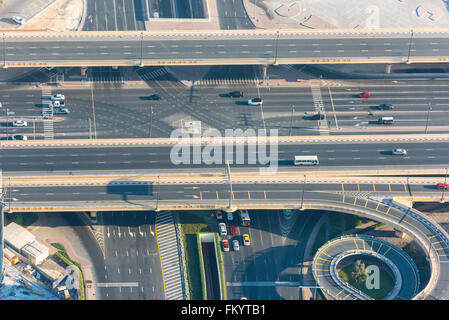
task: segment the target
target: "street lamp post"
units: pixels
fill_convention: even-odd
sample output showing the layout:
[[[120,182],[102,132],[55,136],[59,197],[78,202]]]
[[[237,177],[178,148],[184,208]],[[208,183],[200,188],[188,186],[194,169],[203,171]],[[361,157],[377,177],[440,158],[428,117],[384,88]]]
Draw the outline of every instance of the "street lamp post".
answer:
[[[300,210],[304,210],[303,206],[304,198],[305,189],[306,181],[306,176],[304,173],[304,179],[303,188],[302,197]]]
[[[7,107],[6,110],[6,140],[8,140],[8,136],[9,120],[9,112]]]
[[[143,63],[143,32],[141,32],[141,56],[140,66],[142,67],[144,66]]]
[[[427,134],[428,130],[428,125],[430,113],[432,109],[431,106],[430,102],[429,105],[428,103],[429,107],[427,115],[426,125],[425,130],[425,134]]]
[[[229,161],[226,161],[226,171],[228,178],[228,180],[230,188],[229,206],[230,210],[232,207],[232,200],[233,196],[232,183],[231,174],[230,170]]]
[[[157,178],[157,182],[158,188],[156,202],[156,210],[157,212],[159,208],[158,205],[159,200],[160,184],[160,177],[158,174]]]
[[[406,64],[410,64],[411,63],[410,61],[411,49],[413,37],[414,33],[413,34],[413,29],[411,29],[411,34],[409,42],[408,56],[407,59]]]
[[[5,33],[3,33],[3,61],[4,59],[3,67],[6,68],[6,54],[5,39]]]
[[[276,45],[275,52],[275,56],[274,65],[277,65],[278,64],[277,61],[278,46],[279,34],[279,29],[277,32],[276,38],[276,42],[275,47]]]
[[[151,105],[150,119],[150,123],[149,134],[149,138],[153,137],[152,136],[152,126],[153,112],[153,108]]]
[[[446,168],[444,184],[442,196],[440,200],[440,202],[444,202],[445,191],[446,187],[445,189],[446,186],[447,180],[447,175],[448,169]]]
[[[294,106],[293,104],[292,106],[292,111],[291,116],[290,127],[289,136],[291,136],[292,129],[292,125],[293,115],[295,111]]]
[[[89,122],[89,139],[92,139],[92,133],[91,122],[91,118],[88,118]]]

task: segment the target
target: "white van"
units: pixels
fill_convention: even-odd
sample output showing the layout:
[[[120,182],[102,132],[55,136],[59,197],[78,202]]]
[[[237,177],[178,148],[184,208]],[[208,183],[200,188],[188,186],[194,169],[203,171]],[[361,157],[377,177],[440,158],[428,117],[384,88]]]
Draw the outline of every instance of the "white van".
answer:
[[[318,158],[315,154],[314,156],[295,156],[294,163],[294,165],[318,165],[319,163]]]

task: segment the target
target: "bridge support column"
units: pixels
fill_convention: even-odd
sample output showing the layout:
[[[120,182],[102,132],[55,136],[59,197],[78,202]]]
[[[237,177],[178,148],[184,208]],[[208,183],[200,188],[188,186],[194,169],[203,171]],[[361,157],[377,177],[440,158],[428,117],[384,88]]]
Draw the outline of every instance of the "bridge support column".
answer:
[[[82,67],[80,68],[81,72],[80,71],[81,75],[82,76],[86,76],[87,67]]]
[[[90,211],[89,214],[91,220],[96,221],[97,219],[97,212],[95,211]]]
[[[268,65],[264,65],[262,66],[263,70],[263,84],[265,84],[267,79],[267,73]]]
[[[391,73],[391,69],[392,65],[391,64],[387,64],[386,66],[385,73],[390,74]]]

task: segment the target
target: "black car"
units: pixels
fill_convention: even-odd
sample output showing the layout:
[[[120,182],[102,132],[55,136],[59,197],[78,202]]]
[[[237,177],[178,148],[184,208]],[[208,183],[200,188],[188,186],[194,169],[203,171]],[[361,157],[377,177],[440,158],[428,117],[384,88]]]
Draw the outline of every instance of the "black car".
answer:
[[[8,137],[8,140],[28,140],[27,136],[21,135],[16,135]]]
[[[316,114],[312,116],[311,119],[314,120],[324,120],[325,117],[324,114]]]
[[[235,98],[243,97],[244,95],[244,93],[240,91],[234,91],[227,94],[229,95],[227,96]]]
[[[393,109],[393,106],[390,104],[382,104],[378,106],[378,109],[381,110],[389,110]]]
[[[148,100],[161,100],[161,96],[157,94],[152,94],[154,95],[150,95],[148,98]]]

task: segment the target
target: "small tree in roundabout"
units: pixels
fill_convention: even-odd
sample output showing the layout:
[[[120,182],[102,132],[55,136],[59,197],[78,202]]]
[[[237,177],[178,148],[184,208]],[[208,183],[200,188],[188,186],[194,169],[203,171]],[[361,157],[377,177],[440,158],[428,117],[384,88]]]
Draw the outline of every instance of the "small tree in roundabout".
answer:
[[[357,260],[354,265],[353,270],[351,274],[353,280],[358,284],[365,282],[368,276],[365,269],[365,264],[360,261],[362,260]]]

